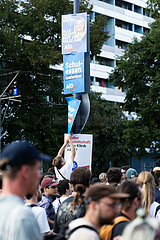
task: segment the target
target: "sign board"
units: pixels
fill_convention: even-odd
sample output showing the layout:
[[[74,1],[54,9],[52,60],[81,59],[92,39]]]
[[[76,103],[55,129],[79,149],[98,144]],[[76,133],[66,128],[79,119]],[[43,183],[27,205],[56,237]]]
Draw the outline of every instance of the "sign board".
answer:
[[[68,134],[71,132],[74,121],[80,105],[81,101],[77,99],[71,98],[66,98],[66,99],[68,103]]]
[[[76,157],[75,155],[73,170],[77,167],[86,167],[90,169],[91,171],[92,154],[93,136],[92,134],[76,134],[72,136],[72,141],[74,145],[76,152]],[[70,146],[69,143],[65,149],[65,153],[64,157],[66,161],[69,159],[71,152]],[[67,138],[67,134],[65,134],[65,139]]]
[[[77,53],[79,54],[63,55],[63,69],[64,87],[64,94],[71,94],[76,93],[85,92],[85,77],[84,66],[85,64],[84,53]]]
[[[87,13],[80,13],[76,14],[62,15],[62,54],[66,54],[82,52],[87,52]]]

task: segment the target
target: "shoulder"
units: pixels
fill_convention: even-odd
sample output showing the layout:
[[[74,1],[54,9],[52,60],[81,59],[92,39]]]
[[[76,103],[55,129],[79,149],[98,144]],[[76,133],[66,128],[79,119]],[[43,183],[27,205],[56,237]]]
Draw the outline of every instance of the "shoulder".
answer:
[[[149,211],[150,216],[155,217],[156,208],[160,205],[158,202],[154,201],[150,206]]]
[[[113,227],[112,234],[112,238],[113,238],[119,235],[122,235],[124,228],[130,223],[126,221],[123,221],[118,223]]]
[[[66,162],[66,164],[59,170],[65,170],[63,169],[69,168],[73,165],[73,161],[69,158]]]
[[[69,224],[69,229],[70,231],[77,227],[85,225],[84,227],[81,227],[76,230],[70,235],[69,240],[77,240],[75,239],[84,240],[82,239],[88,240],[92,239],[93,240],[99,240],[99,236],[97,232],[97,228],[96,230],[95,226],[88,222],[83,220],[83,218],[78,218],[80,219],[77,219],[73,221]],[[91,228],[87,228],[87,226],[89,227]]]
[[[70,209],[70,206],[73,200],[73,196],[71,196],[69,197],[61,203],[58,209],[57,215],[61,214],[63,211],[63,210],[66,211],[69,207]]]
[[[37,206],[35,206],[31,208],[33,212],[37,214],[38,215],[44,215],[46,212],[44,208]]]

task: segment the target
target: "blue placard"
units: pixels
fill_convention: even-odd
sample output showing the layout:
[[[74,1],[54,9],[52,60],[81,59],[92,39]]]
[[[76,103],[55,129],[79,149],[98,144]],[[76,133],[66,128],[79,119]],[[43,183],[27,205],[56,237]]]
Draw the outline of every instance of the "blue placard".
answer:
[[[63,70],[64,88],[64,94],[69,94],[85,92],[85,82],[84,63],[84,53],[79,53],[77,54],[64,55],[63,58]]]
[[[72,133],[71,132],[74,121],[79,108],[81,101],[77,99],[71,98],[66,98],[66,99],[68,103],[68,134]]]
[[[87,52],[87,13],[80,13],[76,14],[62,15],[62,54],[76,53],[81,52]]]

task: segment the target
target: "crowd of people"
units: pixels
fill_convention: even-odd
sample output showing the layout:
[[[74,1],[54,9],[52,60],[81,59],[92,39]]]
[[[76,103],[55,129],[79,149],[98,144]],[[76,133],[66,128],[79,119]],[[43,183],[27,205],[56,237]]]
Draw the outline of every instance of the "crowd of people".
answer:
[[[142,240],[160,240],[160,168],[156,167],[151,171],[143,171],[139,173],[134,169],[124,165],[120,168],[112,167],[105,172],[96,177],[92,177],[92,173],[88,168],[82,167],[77,167],[72,172],[74,158],[76,154],[71,135],[69,135],[57,155],[52,162],[52,167],[44,173],[41,172],[41,156],[34,146],[27,141],[16,141],[9,144],[3,149],[0,160],[1,180],[0,205],[0,211],[1,215],[0,222],[0,240],[32,240],[51,239],[60,240],[64,239],[75,240]],[[71,150],[70,159],[66,161],[62,156],[65,148],[69,143]]]

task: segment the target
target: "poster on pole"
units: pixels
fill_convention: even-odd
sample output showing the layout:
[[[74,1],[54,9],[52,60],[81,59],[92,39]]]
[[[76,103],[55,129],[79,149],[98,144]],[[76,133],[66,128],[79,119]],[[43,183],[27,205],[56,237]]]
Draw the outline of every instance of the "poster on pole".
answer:
[[[74,14],[62,15],[62,54],[66,54],[82,52],[87,52],[87,13],[76,13],[78,14]]]
[[[74,121],[79,108],[81,101],[77,99],[71,98],[67,97],[69,98],[66,98],[66,99],[68,103],[68,134],[70,134],[70,132],[71,132]]]
[[[72,137],[72,141],[74,145],[76,151],[76,155],[73,164],[73,170],[77,167],[86,167],[90,169],[91,171],[92,155],[93,135],[92,134],[74,134]],[[71,153],[71,149],[69,143],[65,149],[64,157],[66,161],[70,158]],[[68,135],[66,133],[64,137],[66,139]]]
[[[63,70],[64,88],[64,94],[69,94],[85,92],[85,75],[84,68],[85,64],[84,53],[77,53],[79,54],[63,55]]]

